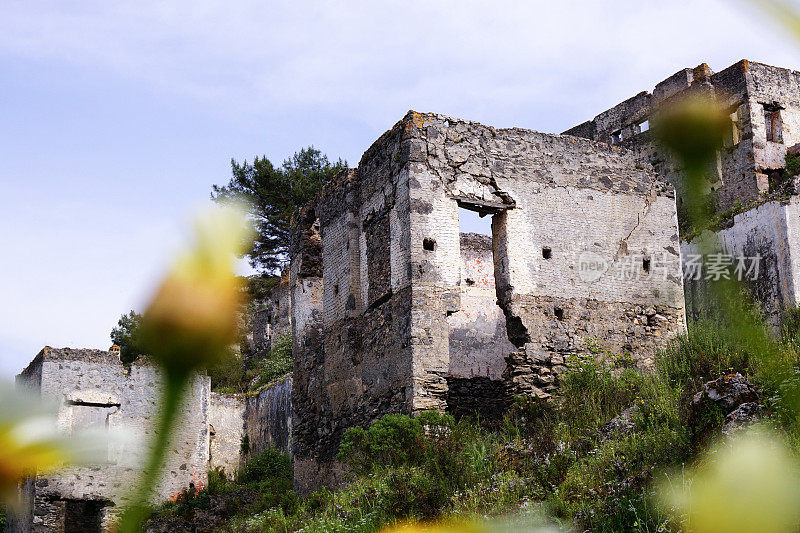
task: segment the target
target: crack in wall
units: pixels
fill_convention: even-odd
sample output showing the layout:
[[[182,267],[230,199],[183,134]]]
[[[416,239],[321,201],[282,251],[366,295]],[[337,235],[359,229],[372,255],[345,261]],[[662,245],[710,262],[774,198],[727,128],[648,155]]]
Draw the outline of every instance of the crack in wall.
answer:
[[[627,245],[628,241],[636,230],[638,229],[642,222],[648,215],[657,196],[657,192],[652,185],[647,196],[644,197],[645,203],[641,213],[637,213],[637,221],[627,235],[620,240],[616,251],[613,257],[612,265],[618,261],[620,256],[628,253],[628,249]]]

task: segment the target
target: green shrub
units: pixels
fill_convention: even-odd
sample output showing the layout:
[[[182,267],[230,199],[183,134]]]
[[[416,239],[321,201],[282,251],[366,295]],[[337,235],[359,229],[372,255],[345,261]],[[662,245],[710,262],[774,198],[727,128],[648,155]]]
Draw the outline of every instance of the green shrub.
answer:
[[[658,369],[665,378],[680,388],[689,387],[697,389],[703,382],[718,378],[732,372],[740,372],[746,375],[750,374],[751,348],[738,342],[728,331],[711,322],[704,321],[691,324],[688,334],[677,337],[660,356],[658,362]]]
[[[249,516],[260,513],[267,509],[275,509],[292,516],[297,510],[297,499],[293,490],[291,459],[288,454],[275,450],[268,450],[248,461],[233,480],[229,479],[221,467],[210,471],[207,486],[201,490],[190,488],[180,493],[175,500],[162,505],[154,512],[154,517],[165,519],[182,517],[194,520],[195,510],[206,510],[224,518],[236,521],[237,517]]]
[[[692,396],[704,382],[735,372],[741,373],[759,389],[769,408],[774,411],[787,427],[795,424],[795,418],[792,413],[798,406],[797,381],[794,369],[798,369],[798,316],[795,310],[787,310],[782,328],[783,334],[782,339],[776,339],[774,333],[758,321],[746,328],[727,326],[724,321],[695,323],[690,326],[689,333],[675,340],[659,358],[658,369],[664,378],[683,392],[682,405],[687,406]],[[743,308],[742,313],[756,313],[757,310]]]
[[[800,154],[793,154],[787,152],[785,159],[785,168],[787,172],[790,176],[795,176],[800,174]]]
[[[557,421],[557,410],[554,402],[541,398],[523,395],[515,397],[501,424],[501,430],[505,437],[511,440],[520,439],[537,439],[543,447],[542,451],[546,453],[552,450],[554,443],[552,439],[555,425]]]
[[[256,274],[242,278],[242,285],[247,295],[249,301],[258,302],[263,302],[280,283],[281,279],[279,276],[272,276],[265,274]]]
[[[556,415],[559,419],[560,437],[568,447],[550,457],[548,464],[535,470],[538,474],[535,478],[543,486],[549,503],[558,517],[578,520],[582,526],[593,531],[659,530],[666,518],[648,501],[652,473],[663,467],[679,464],[687,458],[690,450],[688,431],[682,417],[680,389],[671,385],[662,373],[630,370],[612,371],[593,362],[583,362],[568,369],[557,397]],[[597,428],[627,408],[632,408],[629,428],[601,439]]]
[[[237,483],[244,484],[261,481],[265,479],[292,479],[293,474],[292,469],[291,457],[287,453],[273,449],[268,449],[261,453],[251,458],[247,462],[240,470],[236,479]]]
[[[237,353],[230,353],[227,357],[223,357],[215,364],[209,368],[207,372],[211,380],[212,389],[214,392],[227,393],[240,393],[245,391],[246,387],[244,380],[244,371],[242,359]]]
[[[455,427],[456,423],[455,419],[452,415],[445,413],[441,413],[434,410],[426,410],[418,414],[414,419],[423,426],[427,436],[439,437],[446,436]]]
[[[338,455],[338,459],[349,464],[352,469],[357,472],[368,472],[376,466],[397,466],[406,465],[419,460],[423,451],[424,430],[422,423],[418,420],[405,415],[393,414],[386,414],[366,429],[358,427],[350,428],[345,432]]]
[[[337,491],[322,490],[305,499],[297,499],[292,491],[291,466],[287,455],[272,451],[251,459],[234,481],[210,479],[208,492],[237,494],[238,490],[252,490],[258,493],[255,503],[243,504],[230,521],[232,531],[376,531],[402,520],[431,520],[449,516],[495,516],[520,509],[521,502],[544,502],[555,516],[584,530],[599,531],[664,531],[680,529],[653,504],[654,480],[664,469],[679,468],[691,462],[695,451],[688,423],[688,402],[704,381],[738,370],[768,392],[770,385],[760,358],[763,350],[771,350],[784,358],[797,359],[791,343],[766,346],[749,340],[740,332],[723,328],[723,323],[698,323],[656,357],[655,369],[647,371],[619,367],[615,354],[603,351],[602,358],[575,358],[561,378],[559,388],[550,401],[528,397],[517,397],[496,432],[464,419],[457,422],[449,415],[427,410],[414,417],[389,413],[366,428],[351,428],[344,433],[337,457],[351,467],[350,485]],[[600,431],[600,427],[626,410],[627,423],[618,431]],[[782,381],[783,396],[791,396],[800,387],[800,379]],[[193,494],[182,505],[206,506],[203,494]],[[797,333],[800,317],[785,329]],[[711,414],[711,423],[718,424],[721,413]],[[800,448],[800,434],[793,441]]]
[[[209,471],[208,478],[208,485],[202,489],[191,487],[180,492],[174,500],[163,504],[156,512],[155,515],[160,517],[177,516],[184,516],[197,509],[201,509],[205,510],[209,509],[212,495],[221,494],[233,489],[232,488],[222,469],[218,468]]]
[[[247,373],[247,378],[251,383],[251,389],[254,393],[269,383],[283,376],[292,371],[293,367],[292,346],[292,339],[291,335],[283,335],[278,338],[274,346],[265,357],[257,361],[252,369]]]
[[[351,428],[346,432],[340,448],[339,459],[346,462],[357,476],[354,487],[363,479],[380,479],[380,483],[370,484],[370,491],[363,494],[373,512],[370,521],[379,515],[384,522],[409,518],[422,519],[435,518],[452,510],[459,497],[480,483],[488,485],[491,478],[499,473],[500,448],[498,435],[490,433],[471,422],[464,420],[457,423],[451,415],[426,410],[414,418],[405,415],[387,414],[367,428]]]
[[[587,432],[591,432],[617,415],[625,409],[632,406],[649,378],[639,370],[627,369],[612,372],[609,368],[590,359],[577,362],[571,366],[563,378],[556,398],[560,419],[569,420],[568,441],[586,437]]]
[[[416,468],[402,467],[388,473],[387,478],[388,489],[384,497],[384,506],[391,511],[398,518],[406,519],[410,517],[421,519],[431,519],[439,516],[451,508],[452,504],[451,496],[453,492],[446,480],[438,476],[433,476],[423,468]]]
[[[783,314],[781,328],[782,339],[788,344],[796,350],[800,347],[800,308],[796,307],[784,309]]]

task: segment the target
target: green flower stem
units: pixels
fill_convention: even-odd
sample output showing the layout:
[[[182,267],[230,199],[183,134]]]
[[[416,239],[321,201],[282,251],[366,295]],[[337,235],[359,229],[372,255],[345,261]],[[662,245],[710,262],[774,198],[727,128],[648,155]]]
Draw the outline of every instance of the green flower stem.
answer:
[[[160,415],[148,458],[137,487],[130,502],[121,516],[117,524],[119,533],[139,533],[142,529],[142,525],[149,513],[149,500],[154,488],[158,482],[174,425],[174,421],[178,414],[186,387],[189,380],[189,375],[181,376],[174,376],[166,375],[162,398]]]

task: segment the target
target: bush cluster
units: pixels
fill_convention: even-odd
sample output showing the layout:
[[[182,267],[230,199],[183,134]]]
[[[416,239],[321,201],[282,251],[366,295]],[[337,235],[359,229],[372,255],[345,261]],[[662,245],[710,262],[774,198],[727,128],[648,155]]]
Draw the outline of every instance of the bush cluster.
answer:
[[[236,476],[230,477],[221,469],[216,469],[209,472],[208,485],[200,490],[191,488],[180,493],[176,499],[161,506],[153,515],[153,520],[163,523],[170,523],[174,529],[183,527],[199,531],[235,531],[224,526],[240,517],[252,516],[268,509],[278,509],[289,516],[297,511],[298,500],[293,491],[293,481],[290,455],[277,450],[268,450],[250,459],[240,470]]]
[[[701,440],[689,424],[688,402],[703,383],[733,372],[741,372],[768,397],[778,394],[759,354],[767,348],[796,363],[796,342],[800,320],[789,312],[782,342],[770,348],[750,342],[716,322],[696,323],[657,357],[654,370],[644,371],[620,365],[614,354],[602,353],[594,357],[573,359],[552,400],[518,397],[501,422],[490,430],[469,419],[455,420],[452,416],[431,411],[412,416],[388,413],[367,427],[354,427],[345,432],[336,458],[350,469],[349,485],[338,491],[322,490],[307,498],[297,498],[292,491],[290,458],[274,451],[253,458],[232,482],[217,473],[207,489],[210,497],[198,492],[172,505],[172,514],[207,505],[214,494],[237,498],[244,488],[258,494],[229,514],[228,531],[374,531],[401,521],[432,520],[456,516],[464,519],[517,512],[531,502],[542,506],[553,519],[591,531],[664,531],[680,529],[653,502],[654,488],[662,471],[691,465],[698,452],[695,442]],[[710,412],[700,431],[710,434],[718,433],[722,418]]]
[[[795,176],[800,174],[800,154],[795,154],[787,152],[785,159],[785,168],[789,176]]]

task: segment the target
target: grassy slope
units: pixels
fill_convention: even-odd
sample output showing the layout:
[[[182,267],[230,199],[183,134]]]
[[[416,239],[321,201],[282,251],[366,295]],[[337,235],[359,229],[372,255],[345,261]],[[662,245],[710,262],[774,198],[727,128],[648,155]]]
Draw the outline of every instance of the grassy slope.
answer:
[[[303,500],[292,494],[288,457],[272,451],[251,463],[234,483],[216,476],[209,489],[181,504],[171,504],[160,511],[161,516],[189,516],[194,509],[208,508],[211,495],[248,490],[259,496],[228,510],[225,520],[229,531],[374,531],[398,521],[446,518],[471,519],[515,513],[531,508],[543,509],[553,521],[597,531],[649,531],[677,529],[652,502],[654,481],[665,472],[690,464],[699,450],[688,424],[688,401],[703,382],[739,370],[762,388],[764,398],[772,397],[768,382],[760,382],[755,354],[710,324],[697,324],[689,336],[677,340],[658,358],[655,370],[646,373],[587,360],[572,363],[554,403],[520,398],[497,429],[489,431],[468,420],[456,421],[446,415],[426,412],[414,419],[399,415],[388,415],[369,428],[348,431],[339,456],[352,465],[352,483],[337,492],[321,491]],[[602,434],[598,428],[631,406],[630,430]],[[797,358],[792,344],[784,345],[787,357]]]

